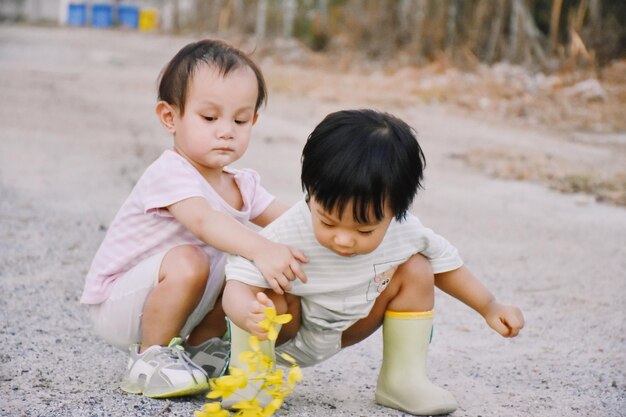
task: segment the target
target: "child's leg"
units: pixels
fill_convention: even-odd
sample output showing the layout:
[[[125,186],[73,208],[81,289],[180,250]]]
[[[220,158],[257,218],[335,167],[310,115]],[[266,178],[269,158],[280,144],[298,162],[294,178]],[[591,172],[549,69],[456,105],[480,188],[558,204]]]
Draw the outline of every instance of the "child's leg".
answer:
[[[289,294],[280,295],[270,290],[264,291],[274,304],[278,315],[288,313],[292,315],[292,321],[282,326],[279,330],[279,335],[276,341],[265,340],[260,343],[260,350],[275,361],[276,356],[275,351],[275,346],[279,345],[292,338],[297,334],[300,324],[300,298]],[[247,365],[238,360],[242,352],[250,350],[249,341],[251,334],[237,326],[231,321],[229,324],[230,328],[231,342],[231,355],[230,366],[241,369],[247,370]],[[222,406],[225,408],[230,408],[239,401],[245,400],[249,400],[256,397],[262,407],[267,406],[272,398],[265,394],[257,394],[260,388],[261,383],[250,381],[244,389],[239,389],[230,397],[222,400]]]
[[[457,408],[456,401],[449,392],[433,384],[429,379],[426,372],[426,363],[427,351],[431,336],[434,299],[434,275],[428,261],[422,256],[418,254],[399,266],[390,283],[377,300],[369,316],[356,323],[344,332],[342,342],[344,346],[356,343],[367,337],[383,323],[383,361],[376,388],[376,401],[383,405],[418,415],[433,415],[450,413]]]
[[[362,341],[376,331],[383,323],[386,310],[399,311],[429,311],[433,309],[434,303],[434,276],[429,261],[420,254],[417,254],[398,267],[389,284],[376,300],[374,305],[368,316],[358,321],[345,331],[342,336],[342,347],[346,347]]]
[[[188,336],[184,345],[185,349],[193,363],[201,367],[206,373],[209,378],[222,376],[226,369],[229,359],[230,345],[230,341],[225,338],[226,328],[225,314],[223,310],[220,295],[215,302],[212,308],[195,327]],[[198,307],[204,311],[205,306],[202,306],[204,300],[204,296]],[[183,335],[186,333],[187,323],[183,329]]]
[[[301,320],[301,316],[300,297],[286,293],[282,295],[277,294],[271,290],[266,290],[265,292],[275,305],[278,314],[285,314],[287,313],[292,315],[292,320],[281,327],[276,344],[278,346],[295,337],[299,329]]]
[[[142,320],[142,334],[141,351],[153,345],[167,345],[172,338],[178,336],[187,319],[202,297],[209,275],[210,263],[207,255],[201,248],[190,245],[183,245],[170,249],[163,259],[159,273],[159,282],[152,290],[148,296],[144,305]]]
[[[209,271],[208,258],[201,249],[193,246],[181,246],[145,259],[117,280],[109,299],[96,309],[96,324],[101,334],[120,348],[129,349],[130,358],[120,386],[124,391],[154,397],[167,397],[194,394],[208,390],[208,382],[203,370],[190,362],[181,345],[180,332],[188,316],[203,295]],[[121,332],[121,337],[111,336],[117,327]],[[142,342],[142,350],[138,341]]]
[[[202,320],[189,335],[186,342],[190,345],[197,345],[202,343],[213,337],[222,337],[226,331],[226,327],[225,314],[222,305],[220,296],[216,301],[213,309],[208,312]]]

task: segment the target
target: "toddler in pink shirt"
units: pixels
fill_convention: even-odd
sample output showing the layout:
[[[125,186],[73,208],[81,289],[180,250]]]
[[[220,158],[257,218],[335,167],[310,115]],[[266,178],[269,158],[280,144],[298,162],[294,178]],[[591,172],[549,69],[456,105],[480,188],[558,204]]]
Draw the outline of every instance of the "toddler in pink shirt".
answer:
[[[267,240],[243,224],[249,221],[263,228],[287,209],[262,187],[257,173],[249,169],[239,170],[227,167],[242,156],[247,148],[260,106],[266,101],[266,87],[261,71],[249,57],[239,50],[219,41],[204,40],[186,45],[166,66],[161,74],[156,112],[161,124],[173,137],[173,148],[164,152],[143,174],[113,220],[89,270],[81,302],[87,304],[97,333],[114,346],[130,351],[130,359],[120,387],[125,391],[157,398],[195,394],[208,389],[208,378],[219,374],[225,369],[228,345],[221,337],[225,332],[225,321],[220,299],[224,281],[224,262],[227,253],[237,254],[253,261],[273,289],[279,293],[289,289],[294,279],[307,280],[300,263],[308,261],[301,251]]]

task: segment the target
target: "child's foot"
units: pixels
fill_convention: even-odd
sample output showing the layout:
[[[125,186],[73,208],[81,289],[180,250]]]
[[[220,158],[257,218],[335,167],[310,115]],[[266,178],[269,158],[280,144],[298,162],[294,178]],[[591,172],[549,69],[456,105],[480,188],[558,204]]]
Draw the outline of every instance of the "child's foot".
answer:
[[[152,346],[139,354],[139,345],[133,345],[130,349],[130,357],[128,367],[124,374],[120,387],[125,392],[144,395],[153,398],[160,398],[181,396],[197,394],[209,390],[207,377],[203,370],[191,362],[181,345],[182,340],[174,337],[168,346]]]
[[[202,368],[210,378],[222,376],[225,372],[229,363],[230,342],[217,337],[214,337],[201,344],[194,346],[186,345],[185,348],[194,364]]]

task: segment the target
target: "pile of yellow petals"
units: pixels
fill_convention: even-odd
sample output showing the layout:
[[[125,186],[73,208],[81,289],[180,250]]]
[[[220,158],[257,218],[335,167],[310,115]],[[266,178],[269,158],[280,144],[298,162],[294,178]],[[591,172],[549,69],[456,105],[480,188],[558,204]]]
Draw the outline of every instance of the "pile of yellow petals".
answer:
[[[286,354],[281,354],[282,358],[290,364],[285,381],[285,371],[277,368],[273,359],[261,351],[259,339],[255,336],[250,336],[249,341],[250,350],[242,352],[238,360],[247,365],[248,371],[233,367],[229,367],[229,375],[209,380],[211,391],[207,394],[208,399],[227,398],[234,394],[238,389],[243,389],[251,382],[255,382],[255,386],[259,386],[258,390],[252,399],[242,400],[232,406],[233,411],[222,409],[220,402],[212,402],[204,405],[203,410],[194,412],[196,417],[270,417],[282,406],[285,397],[292,392],[297,382],[302,381],[302,374],[301,370],[292,357]],[[278,333],[276,327],[289,322],[292,318],[290,314],[277,315],[275,309],[269,308],[264,310],[265,318],[259,325],[268,332],[268,339],[276,340]],[[268,405],[262,408],[257,398],[262,393],[272,398]]]

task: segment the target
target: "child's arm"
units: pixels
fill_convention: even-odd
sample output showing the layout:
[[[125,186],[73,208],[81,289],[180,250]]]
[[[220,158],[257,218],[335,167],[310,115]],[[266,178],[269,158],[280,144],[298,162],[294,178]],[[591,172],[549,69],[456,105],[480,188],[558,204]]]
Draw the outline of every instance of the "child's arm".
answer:
[[[494,296],[471,272],[467,267],[463,266],[457,269],[435,275],[435,282],[436,286],[445,292],[458,299],[476,311],[484,317],[490,327],[505,337],[512,337],[516,336],[524,325],[524,318],[520,309],[515,306],[504,305],[497,302]]]
[[[167,207],[171,214],[197,237],[208,245],[227,253],[236,254],[252,261],[259,270],[276,293],[283,294],[283,289],[288,290],[291,286],[291,281],[298,278],[305,283],[307,278],[299,262],[308,262],[302,251],[267,240],[254,231],[241,224],[229,215],[220,211],[214,210],[204,198],[194,197],[176,203]]]
[[[229,319],[233,321],[236,325],[263,340],[267,339],[267,331],[262,329],[259,324],[265,318],[264,311],[268,307],[274,308],[274,304],[263,291],[263,288],[255,287],[236,280],[229,280],[226,283],[222,299],[222,304],[225,312]]]
[[[251,222],[261,227],[265,227],[266,226],[288,210],[289,206],[282,202],[276,199],[274,199],[270,204],[260,215],[253,219],[251,219]]]

